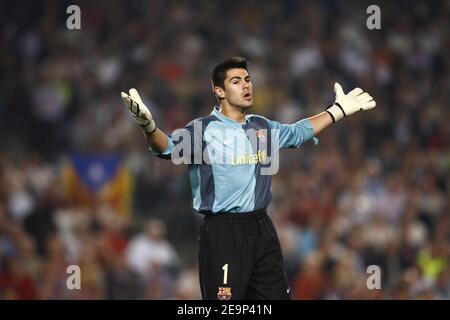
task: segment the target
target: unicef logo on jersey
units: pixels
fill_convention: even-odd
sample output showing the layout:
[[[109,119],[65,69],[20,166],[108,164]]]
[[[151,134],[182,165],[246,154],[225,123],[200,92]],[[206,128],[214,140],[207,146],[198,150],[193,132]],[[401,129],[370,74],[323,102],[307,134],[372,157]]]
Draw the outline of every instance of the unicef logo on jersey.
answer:
[[[233,159],[232,160],[231,165],[236,166],[234,165],[250,164],[255,165],[253,164],[261,163],[265,163],[267,160],[267,155],[265,150],[262,151],[262,153],[259,149],[258,152],[254,154],[246,154],[237,156]]]

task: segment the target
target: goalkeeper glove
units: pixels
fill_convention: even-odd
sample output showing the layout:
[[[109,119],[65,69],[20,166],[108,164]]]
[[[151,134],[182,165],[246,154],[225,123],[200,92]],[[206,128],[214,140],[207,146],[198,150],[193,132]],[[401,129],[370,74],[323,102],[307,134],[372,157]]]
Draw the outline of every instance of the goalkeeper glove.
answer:
[[[335,93],[336,97],[335,103],[327,108],[326,111],[329,113],[333,120],[334,123],[349,115],[361,110],[368,110],[374,108],[376,105],[376,103],[370,95],[359,88],[355,88],[347,94],[344,94],[342,87],[339,83],[335,83],[334,88]]]
[[[142,101],[136,89],[133,88],[129,90],[129,94],[125,93],[126,92],[121,92],[121,97],[125,104],[128,108],[132,114],[136,121],[141,127],[145,133],[152,134],[156,129],[156,125],[149,110]]]

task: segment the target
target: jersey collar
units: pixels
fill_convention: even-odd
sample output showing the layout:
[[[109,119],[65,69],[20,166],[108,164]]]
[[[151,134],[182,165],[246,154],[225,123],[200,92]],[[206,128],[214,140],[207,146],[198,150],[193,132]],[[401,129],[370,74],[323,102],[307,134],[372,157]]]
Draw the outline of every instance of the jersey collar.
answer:
[[[238,128],[242,128],[248,121],[251,115],[245,115],[245,122],[239,123],[232,119],[226,116],[219,111],[220,109],[220,107],[218,106],[214,106],[213,110],[211,113],[211,115],[213,115],[223,122],[231,126]]]

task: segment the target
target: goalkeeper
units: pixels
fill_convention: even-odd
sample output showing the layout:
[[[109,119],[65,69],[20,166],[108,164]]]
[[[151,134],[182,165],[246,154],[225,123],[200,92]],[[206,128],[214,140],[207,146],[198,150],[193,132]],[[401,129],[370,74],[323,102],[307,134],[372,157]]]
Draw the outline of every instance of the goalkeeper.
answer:
[[[298,148],[330,125],[358,111],[373,109],[376,104],[372,97],[361,89],[356,88],[345,94],[340,84],[334,83],[335,102],[324,111],[316,115],[291,124],[284,124],[248,113],[253,104],[252,82],[248,70],[247,59],[234,57],[221,62],[212,70],[212,89],[220,105],[214,107],[210,115],[192,121],[176,135],[169,136],[157,128],[155,121],[135,89],[130,89],[128,93],[122,92],[121,97],[137,122],[141,127],[152,152],[163,159],[174,159],[180,156],[189,163],[189,176],[192,190],[194,211],[204,215],[200,229],[199,244],[199,271],[200,285],[203,299],[290,299],[290,290],[284,270],[282,253],[275,228],[266,211],[271,199],[271,174],[261,174],[267,167],[267,160],[272,153],[268,149]]]

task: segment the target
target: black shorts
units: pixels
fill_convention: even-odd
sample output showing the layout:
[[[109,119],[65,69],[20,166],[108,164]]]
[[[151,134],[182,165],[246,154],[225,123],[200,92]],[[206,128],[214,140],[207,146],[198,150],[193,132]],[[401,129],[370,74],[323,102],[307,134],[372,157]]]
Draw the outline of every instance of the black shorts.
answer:
[[[289,288],[284,268],[281,249],[274,225],[265,210],[242,214],[233,214],[229,213],[217,215],[206,215],[202,222],[199,239],[199,269],[200,283],[203,299],[213,300],[248,299],[268,299],[272,300],[289,299]]]

